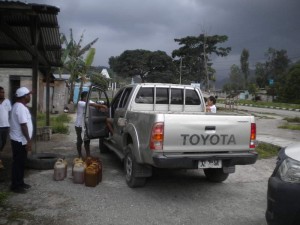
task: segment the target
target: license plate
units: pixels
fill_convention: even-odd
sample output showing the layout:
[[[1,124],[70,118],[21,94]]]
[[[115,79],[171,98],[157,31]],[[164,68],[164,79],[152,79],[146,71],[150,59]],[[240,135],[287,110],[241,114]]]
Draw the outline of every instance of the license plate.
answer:
[[[199,160],[198,164],[198,168],[200,169],[211,168],[222,168],[222,160]]]

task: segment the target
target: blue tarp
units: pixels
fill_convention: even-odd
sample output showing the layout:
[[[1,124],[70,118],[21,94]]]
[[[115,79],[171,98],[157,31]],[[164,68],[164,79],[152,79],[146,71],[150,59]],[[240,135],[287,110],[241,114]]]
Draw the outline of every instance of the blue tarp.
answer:
[[[73,101],[76,105],[77,103],[78,96],[79,90],[79,86],[75,86],[74,91]],[[83,91],[89,91],[89,87],[85,86],[83,86]]]

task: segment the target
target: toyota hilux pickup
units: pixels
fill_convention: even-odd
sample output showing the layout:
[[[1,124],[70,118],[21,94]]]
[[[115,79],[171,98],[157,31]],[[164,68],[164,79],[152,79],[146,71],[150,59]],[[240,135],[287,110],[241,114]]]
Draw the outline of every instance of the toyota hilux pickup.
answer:
[[[220,182],[226,180],[230,173],[235,173],[235,165],[255,164],[258,155],[255,150],[256,144],[256,129],[255,118],[250,115],[246,115],[219,113],[207,113],[204,98],[200,89],[189,85],[148,83],[126,85],[118,91],[110,103],[106,92],[96,85],[91,85],[88,99],[108,106],[108,111],[99,110],[87,104],[85,112],[85,125],[88,137],[92,139],[99,138],[99,146],[101,154],[111,150],[124,162],[124,166],[126,182],[129,187],[140,187],[145,185],[147,177],[152,176],[152,168],[163,168],[203,169],[206,177],[209,181]],[[114,134],[109,134],[107,127],[107,118],[111,118]]]

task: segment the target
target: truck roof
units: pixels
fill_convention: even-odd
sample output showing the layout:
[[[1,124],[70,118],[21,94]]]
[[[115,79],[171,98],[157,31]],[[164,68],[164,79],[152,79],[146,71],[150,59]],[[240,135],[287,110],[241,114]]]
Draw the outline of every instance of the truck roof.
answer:
[[[154,86],[167,87],[171,86],[174,87],[188,87],[194,89],[196,89],[196,88],[192,86],[193,85],[180,84],[164,83],[137,83],[133,84],[126,85],[128,86],[152,86],[150,87]],[[198,87],[197,90],[198,89],[199,89]]]

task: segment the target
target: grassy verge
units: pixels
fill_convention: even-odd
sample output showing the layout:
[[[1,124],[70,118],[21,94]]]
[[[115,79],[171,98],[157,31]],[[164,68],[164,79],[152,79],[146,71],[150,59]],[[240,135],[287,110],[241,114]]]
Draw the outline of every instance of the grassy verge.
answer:
[[[68,123],[71,121],[71,117],[67,114],[60,114],[58,115],[50,115],[50,125],[52,128],[52,132],[54,133],[58,133],[67,134],[69,131],[69,127],[67,123]],[[42,127],[45,126],[46,116],[45,114],[38,114],[37,119],[37,125],[38,127]]]
[[[238,100],[237,103],[240,104],[246,104],[261,107],[272,107],[276,108],[277,107],[291,109],[300,109],[300,105],[298,104],[281,103],[275,102],[267,102],[261,101],[243,100]],[[217,102],[221,103],[225,103],[225,99],[218,99]]]
[[[287,121],[289,122],[298,123],[300,123],[300,117],[293,117],[291,118],[287,117],[283,119]]]
[[[296,117],[288,118],[289,117],[283,119],[287,121],[284,125],[279,126],[278,128],[284,129],[295,130],[300,130],[300,117]]]
[[[300,130],[300,125],[298,124],[293,124],[287,123],[278,127],[279,128],[283,129],[296,130]]]
[[[280,147],[272,145],[273,144],[263,143],[259,143],[256,149],[256,151],[257,151],[259,155],[259,159],[263,159],[270,158],[276,156],[277,156],[278,152],[280,149]]]
[[[2,206],[4,202],[7,198],[9,195],[9,193],[8,192],[4,192],[0,191],[0,206]]]
[[[277,107],[291,109],[300,109],[300,105],[298,104],[281,103],[275,102],[267,102],[259,101],[243,100],[238,100],[238,103],[241,104],[250,104],[262,107],[272,107],[276,108]]]

